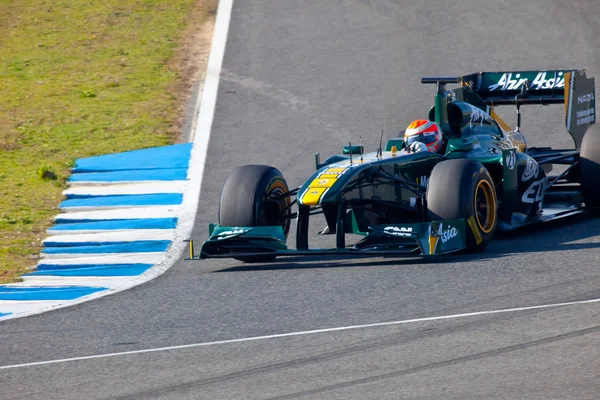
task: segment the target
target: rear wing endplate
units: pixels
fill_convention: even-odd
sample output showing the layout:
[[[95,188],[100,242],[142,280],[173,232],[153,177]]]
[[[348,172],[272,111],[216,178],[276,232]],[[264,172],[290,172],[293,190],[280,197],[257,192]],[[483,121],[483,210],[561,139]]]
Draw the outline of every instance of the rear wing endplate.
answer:
[[[594,78],[587,78],[584,70],[580,71],[576,71],[566,74],[564,91],[565,95],[564,107],[565,113],[565,121],[567,129],[572,136],[576,144],[576,147],[579,151],[585,133],[589,127],[596,122],[595,103],[595,83]]]

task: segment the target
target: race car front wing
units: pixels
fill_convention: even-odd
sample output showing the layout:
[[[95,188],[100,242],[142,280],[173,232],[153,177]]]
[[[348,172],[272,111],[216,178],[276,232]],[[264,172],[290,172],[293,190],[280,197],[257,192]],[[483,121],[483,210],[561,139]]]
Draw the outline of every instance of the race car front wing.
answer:
[[[222,226],[217,224],[211,224],[209,228],[209,239],[202,244],[199,254],[195,254],[193,240],[188,240],[189,246],[189,256],[186,260],[195,260],[209,258],[244,258],[268,255],[273,255],[278,257],[287,256],[310,255],[347,255],[364,256],[409,255],[424,256],[445,254],[463,250],[466,246],[466,225],[464,219],[404,224],[386,224],[370,226],[364,238],[352,246],[341,248],[322,248],[302,250],[288,249],[283,229],[279,226],[233,227]]]

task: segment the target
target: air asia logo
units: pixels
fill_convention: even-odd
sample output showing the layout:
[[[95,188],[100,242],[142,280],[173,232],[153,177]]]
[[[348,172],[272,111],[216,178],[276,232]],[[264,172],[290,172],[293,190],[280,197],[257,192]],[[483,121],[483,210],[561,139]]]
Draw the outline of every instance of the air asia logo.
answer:
[[[439,237],[442,241],[442,243],[445,243],[450,240],[458,236],[458,230],[454,227],[450,227],[452,226],[448,225],[447,230],[443,230],[443,225],[441,222],[437,231],[438,232],[434,232],[432,228],[430,226],[430,236],[435,237]]]
[[[506,155],[505,161],[506,165],[509,170],[513,170],[515,166],[516,160],[516,153],[513,151],[509,151],[511,152],[507,152]]]
[[[528,158],[527,161],[526,167],[523,173],[522,178],[522,182],[526,182],[532,178],[537,178],[539,173],[539,165],[532,158]]]
[[[252,229],[235,229],[233,230],[225,231],[218,233],[217,238],[217,240],[221,240],[226,239],[240,235],[246,233]]]
[[[453,102],[457,100],[457,98],[456,94],[453,90],[448,93],[449,97],[448,103],[449,102]]]
[[[409,228],[403,227],[389,226],[384,228],[384,233],[395,236],[411,236],[412,231],[412,227],[407,227]]]
[[[471,106],[471,113],[470,117],[469,126],[472,127],[473,123],[477,124],[478,122],[481,127],[483,125],[484,121],[488,121],[491,122],[492,118],[485,112],[477,107]]]
[[[539,72],[529,86],[529,89],[538,90],[543,89],[564,88],[564,76],[563,72],[557,72],[556,79],[553,72],[549,74],[546,72]],[[489,91],[502,90],[517,90],[528,80],[522,77],[519,73],[514,74],[514,80],[513,77],[513,73],[504,73],[499,81],[495,84],[488,86]]]
[[[430,224],[429,241],[429,254],[435,254],[435,253],[439,239],[444,243],[458,236],[458,230],[454,227],[448,225],[446,230],[443,229],[443,225],[444,224],[440,223],[437,231],[434,231]]]

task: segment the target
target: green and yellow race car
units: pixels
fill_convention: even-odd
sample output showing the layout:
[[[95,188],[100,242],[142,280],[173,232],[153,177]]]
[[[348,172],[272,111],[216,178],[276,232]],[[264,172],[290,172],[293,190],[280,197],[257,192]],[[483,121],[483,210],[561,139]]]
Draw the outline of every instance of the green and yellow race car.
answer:
[[[281,173],[276,168],[262,165],[247,165],[236,168],[228,177],[223,188],[219,209],[219,222],[209,226],[210,237],[202,245],[197,255],[191,239],[189,259],[220,258],[230,257],[247,262],[271,261],[280,256],[319,254],[373,255],[437,255],[460,251],[482,252],[498,230],[511,230],[525,225],[573,215],[587,210],[600,215],[600,131],[595,123],[595,79],[586,77],[585,70],[555,70],[550,71],[484,72],[458,77],[422,77],[422,84],[436,84],[435,101],[427,120],[417,121],[408,128],[403,137],[391,139],[373,152],[365,153],[362,146],[344,146],[343,154],[331,156],[321,162],[319,154],[315,155],[316,171],[299,187],[290,189]],[[574,141],[574,148],[568,150],[545,147],[529,147],[520,129],[520,107],[531,104],[563,104],[567,129]],[[320,233],[335,235],[336,248],[310,249],[308,243],[310,216],[323,213],[328,226]],[[518,118],[515,129],[511,129],[495,112],[495,108],[504,105],[516,105]],[[293,221],[295,221],[295,246],[289,249],[286,241]],[[348,246],[346,239],[347,234],[362,235],[361,239]],[[551,175],[553,165],[565,166],[559,174]],[[456,84],[455,89],[447,89],[448,84]]]

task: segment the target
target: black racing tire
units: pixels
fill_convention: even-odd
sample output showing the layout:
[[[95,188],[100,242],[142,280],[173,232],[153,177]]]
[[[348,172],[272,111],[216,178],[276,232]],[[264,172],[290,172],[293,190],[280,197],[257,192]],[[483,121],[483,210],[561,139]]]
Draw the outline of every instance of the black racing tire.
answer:
[[[429,221],[459,219],[463,218],[466,222],[466,249],[462,252],[467,253],[483,252],[493,237],[497,224],[497,216],[498,206],[494,183],[487,169],[477,161],[465,159],[453,159],[440,162],[433,169],[428,183],[426,195],[427,209],[427,217]]]
[[[288,186],[281,172],[275,168],[263,165],[243,165],[233,170],[226,180],[222,192],[219,207],[219,224],[223,226],[232,226],[245,227],[282,225],[286,239],[290,228],[290,218],[284,218],[291,213],[290,205],[291,201],[289,196],[282,197],[278,202],[262,203],[269,196],[275,194],[283,194],[289,191]],[[234,257],[235,259],[246,262],[266,262],[273,261],[277,256],[266,254],[261,256],[243,257]]]
[[[580,150],[579,167],[579,175],[583,198],[587,209],[596,215],[600,216],[600,125],[595,124],[588,128],[584,136]]]

